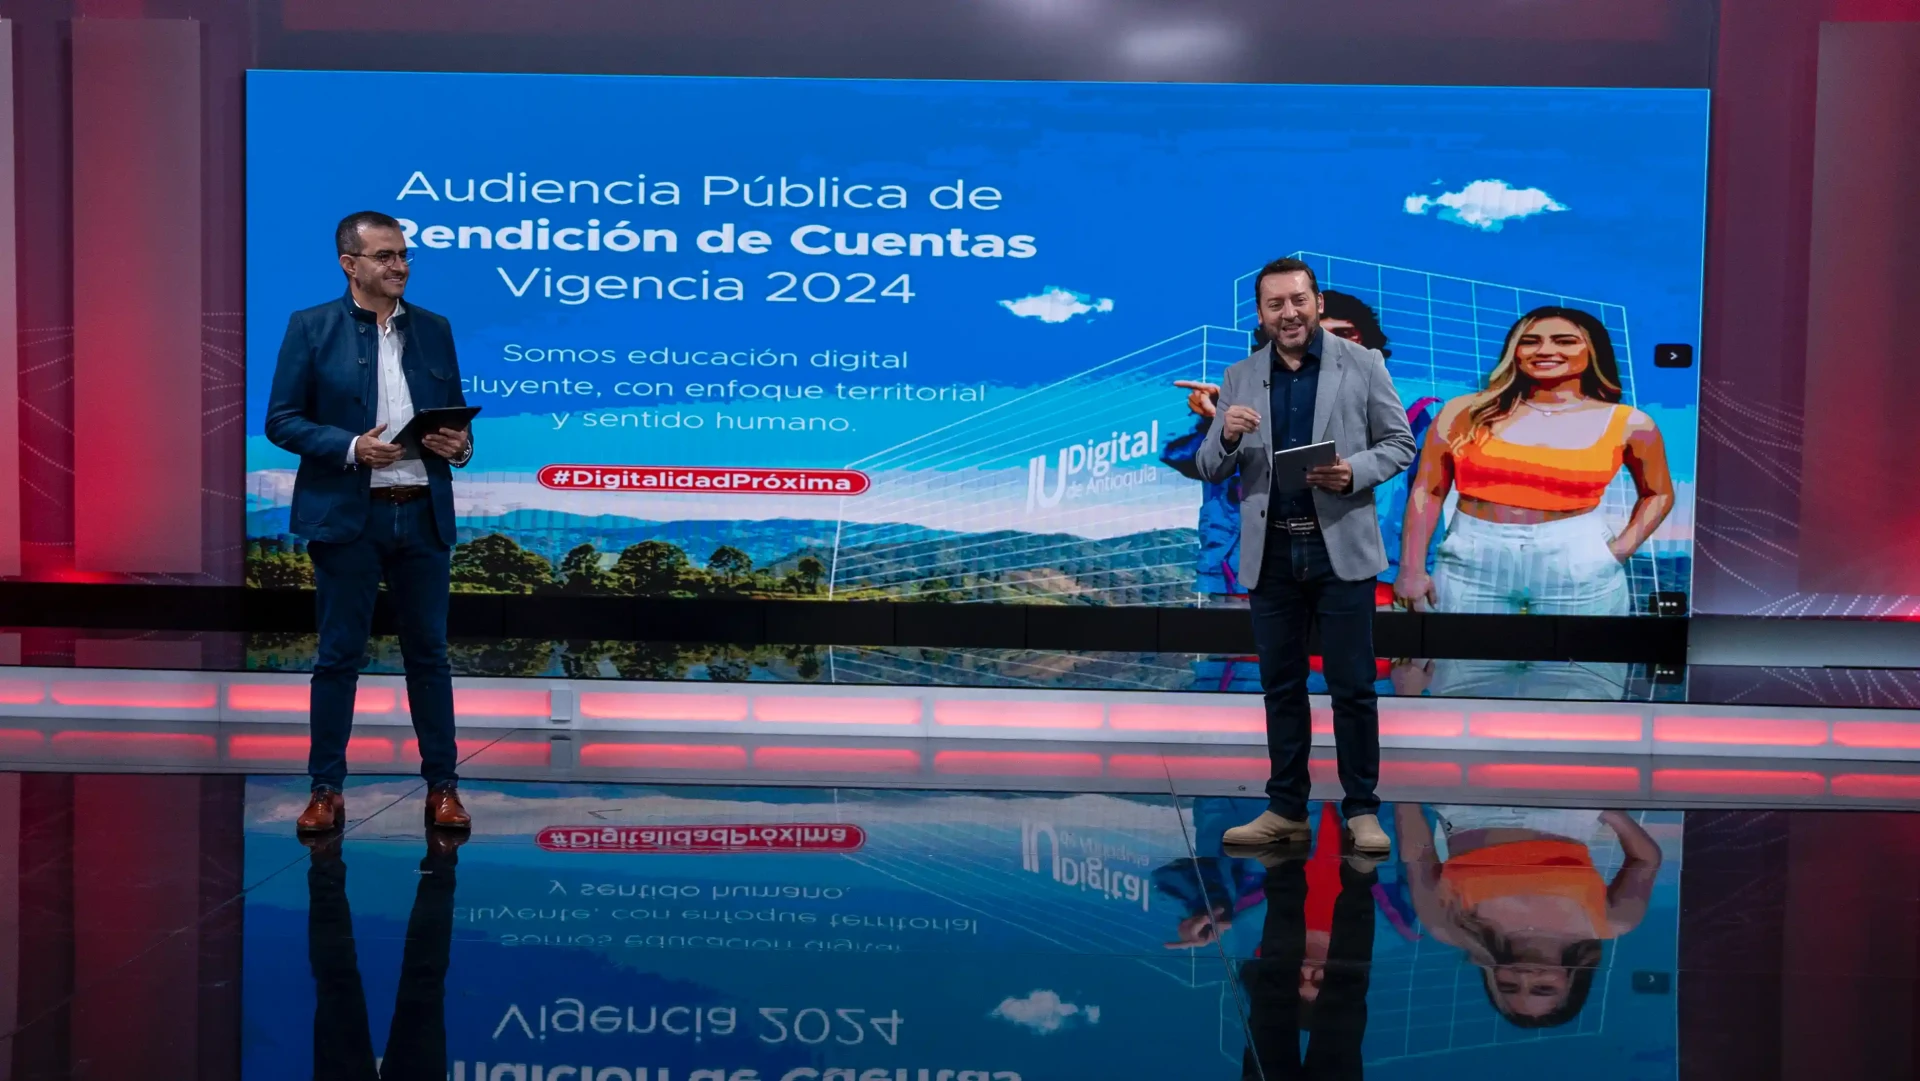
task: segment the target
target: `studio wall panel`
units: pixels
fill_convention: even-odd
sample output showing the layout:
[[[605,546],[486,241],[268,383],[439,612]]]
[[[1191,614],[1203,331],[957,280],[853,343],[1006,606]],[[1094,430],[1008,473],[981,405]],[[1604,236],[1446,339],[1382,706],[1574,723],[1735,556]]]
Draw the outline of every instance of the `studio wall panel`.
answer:
[[[1700,511],[1693,611],[1697,616],[1835,618],[1871,637],[1879,634],[1858,621],[1913,618],[1920,610],[1914,570],[1896,528],[1910,518],[1914,483],[1903,471],[1912,441],[1899,350],[1888,360],[1889,323],[1903,314],[1892,298],[1912,293],[1915,210],[1888,203],[1901,184],[1911,191],[1916,128],[1912,60],[1901,63],[1920,12],[1918,0],[1747,0],[1721,5],[1714,82],[1713,148],[1700,426]],[[1897,641],[1860,642],[1849,635],[1824,653],[1797,655],[1803,663],[1860,663],[1847,650],[1897,653]],[[1745,625],[1726,624],[1714,633],[1713,657],[1726,657]]]
[[[0,577],[18,576],[21,572],[21,515],[19,397],[19,327],[17,293],[17,251],[15,225],[16,187],[15,183],[13,23],[0,19],[0,479],[0,556]]]
[[[20,984],[19,962],[20,948],[20,799],[21,779],[17,773],[0,774],[0,1030],[10,1034],[0,1038],[0,1081],[13,1081],[11,1032],[17,1028]]]
[[[73,1067],[65,1076],[197,1078],[200,938],[201,830],[196,828],[203,782],[196,776],[117,776],[80,775],[73,779],[72,910],[76,934],[73,950],[74,982],[88,991],[69,1007]],[[170,808],[183,819],[160,831],[127,828],[157,806]]]
[[[199,573],[202,569],[202,212],[200,23],[186,20],[77,19],[72,34],[74,273],[74,527],[76,568],[82,571],[129,573]]]
[[[1814,158],[1800,574],[1801,591],[1857,594],[1920,594],[1920,474],[1914,471],[1909,318],[1920,303],[1920,128],[1913,106],[1920,97],[1920,23],[1827,23],[1821,27]]]

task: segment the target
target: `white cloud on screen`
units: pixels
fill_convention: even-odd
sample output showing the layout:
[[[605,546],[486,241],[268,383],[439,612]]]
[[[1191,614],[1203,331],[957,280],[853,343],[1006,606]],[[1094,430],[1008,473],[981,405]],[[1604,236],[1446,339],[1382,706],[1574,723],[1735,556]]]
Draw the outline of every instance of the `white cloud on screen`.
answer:
[[[1537,187],[1515,188],[1504,180],[1484,179],[1474,181],[1460,190],[1433,196],[1417,194],[1407,196],[1403,207],[1408,214],[1424,215],[1437,207],[1439,219],[1485,231],[1500,231],[1506,222],[1523,219],[1547,212],[1562,212],[1570,209]]]
[[[1114,301],[1110,298],[1101,298],[1055,286],[1049,286],[1039,293],[1012,300],[1000,300],[999,304],[1017,316],[1024,318],[1034,318],[1049,324],[1065,323],[1076,316],[1108,313],[1114,310]]]
[[[1049,990],[1035,990],[1023,998],[1006,998],[993,1010],[991,1015],[1029,1029],[1038,1034],[1049,1034],[1060,1030],[1071,1018],[1084,1017],[1089,1024],[1098,1024],[1101,1009],[1097,1006],[1083,1007],[1063,1001],[1056,992]]]

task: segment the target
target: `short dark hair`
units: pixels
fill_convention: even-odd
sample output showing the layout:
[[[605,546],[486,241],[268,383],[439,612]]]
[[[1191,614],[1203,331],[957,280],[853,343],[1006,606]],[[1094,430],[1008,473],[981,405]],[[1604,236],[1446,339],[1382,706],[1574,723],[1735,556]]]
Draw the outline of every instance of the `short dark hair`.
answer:
[[[379,211],[365,210],[348,215],[339,222],[336,228],[336,245],[338,254],[360,254],[360,229],[365,226],[400,229],[400,224],[396,218]]]
[[[1316,275],[1311,266],[1298,258],[1286,257],[1271,261],[1260,270],[1255,279],[1255,303],[1257,308],[1259,304],[1259,285],[1266,277],[1279,274],[1302,272],[1306,274],[1311,289],[1316,295],[1320,293]]]
[[[1323,294],[1323,319],[1337,319],[1352,323],[1360,335],[1360,343],[1364,348],[1382,351],[1383,358],[1392,356],[1388,346],[1389,339],[1380,324],[1377,314],[1372,307],[1358,297],[1328,288]]]

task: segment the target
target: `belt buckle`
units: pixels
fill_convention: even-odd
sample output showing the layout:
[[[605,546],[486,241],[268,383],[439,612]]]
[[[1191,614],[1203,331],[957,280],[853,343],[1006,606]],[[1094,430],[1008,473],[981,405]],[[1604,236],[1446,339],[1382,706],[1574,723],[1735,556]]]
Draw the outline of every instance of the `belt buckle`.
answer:
[[[1318,531],[1317,519],[1305,517],[1284,519],[1282,523],[1287,532],[1291,535],[1296,536],[1310,535]]]

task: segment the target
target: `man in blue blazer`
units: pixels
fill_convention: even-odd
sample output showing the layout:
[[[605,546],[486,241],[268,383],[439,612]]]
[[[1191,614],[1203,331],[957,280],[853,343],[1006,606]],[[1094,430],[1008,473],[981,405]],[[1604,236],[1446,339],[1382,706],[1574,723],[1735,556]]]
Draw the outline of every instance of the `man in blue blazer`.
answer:
[[[471,823],[457,792],[455,722],[447,639],[451,549],[457,539],[450,469],[468,464],[473,452],[470,431],[443,428],[422,437],[426,453],[412,460],[386,438],[399,433],[418,410],[465,405],[451,327],[445,318],[401,301],[410,275],[410,255],[399,222],[385,214],[365,210],[342,219],[336,231],[337,260],[348,282],[345,296],[293,314],[277,359],[264,429],[271,442],[300,456],[291,511],[291,529],[306,540],[315,571],[319,647],[311,683],[309,768],[313,797],[296,824],[302,834],[337,830],[345,821],[344,784],[358,673],[363,664],[379,585],[385,580],[397,611],[410,707],[429,793],[425,819],[430,826],[465,830]]]

